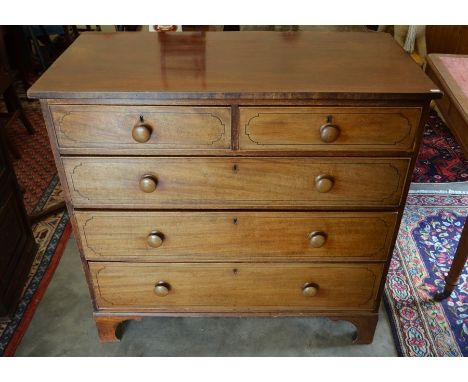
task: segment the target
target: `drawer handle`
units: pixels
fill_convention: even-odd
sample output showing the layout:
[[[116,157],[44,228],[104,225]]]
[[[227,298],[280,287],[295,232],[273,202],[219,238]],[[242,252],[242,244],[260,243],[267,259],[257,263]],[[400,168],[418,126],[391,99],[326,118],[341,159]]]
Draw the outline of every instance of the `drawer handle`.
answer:
[[[167,282],[163,281],[158,281],[160,282],[157,282],[154,289],[154,293],[158,296],[160,297],[164,297],[168,295],[171,288],[169,284]]]
[[[163,242],[164,238],[164,236],[161,232],[155,231],[151,231],[147,238],[148,245],[154,248],[157,248],[161,246]]]
[[[144,143],[148,141],[150,138],[152,133],[152,129],[151,126],[143,122],[139,122],[133,127],[132,132],[132,136],[134,140],[140,143]]]
[[[309,234],[309,241],[311,246],[315,248],[319,248],[323,246],[325,243],[327,239],[327,234],[321,231],[314,231]]]
[[[335,141],[337,141],[336,140],[340,134],[340,130],[338,126],[330,123],[326,123],[320,127],[320,137],[323,142],[327,143],[331,143]]]
[[[313,283],[306,283],[303,287],[303,295],[306,297],[311,297],[316,296],[319,290],[319,286],[317,284]]]
[[[333,188],[334,184],[334,179],[332,176],[328,175],[320,175],[315,178],[315,186],[317,191],[321,193],[326,193],[330,191]]]
[[[157,186],[157,180],[154,176],[150,175],[144,175],[140,180],[139,185],[141,190],[146,193],[149,193],[154,192]]]

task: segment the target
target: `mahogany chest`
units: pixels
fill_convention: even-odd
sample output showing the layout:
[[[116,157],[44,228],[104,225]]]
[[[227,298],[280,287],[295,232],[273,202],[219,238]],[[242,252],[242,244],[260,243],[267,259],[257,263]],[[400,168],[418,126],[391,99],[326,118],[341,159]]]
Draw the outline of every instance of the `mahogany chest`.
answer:
[[[323,316],[352,322],[357,328],[356,343],[369,343],[373,340],[383,288],[430,100],[441,93],[389,35],[378,33],[308,32],[270,32],[142,33],[88,33],[81,36],[28,91],[31,97],[41,99],[43,111],[94,306],[96,323],[101,341],[117,340],[115,330],[122,321],[158,315],[214,315]]]

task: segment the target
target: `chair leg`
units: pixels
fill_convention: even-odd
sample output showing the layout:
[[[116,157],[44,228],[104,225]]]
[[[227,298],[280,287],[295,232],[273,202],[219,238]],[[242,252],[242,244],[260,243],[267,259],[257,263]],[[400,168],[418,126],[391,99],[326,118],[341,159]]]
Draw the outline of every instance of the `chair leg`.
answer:
[[[28,36],[31,41],[40,63],[42,67],[43,72],[44,71],[48,68],[46,64],[40,48],[38,40],[33,31],[31,26],[27,26],[26,29],[29,35],[30,36]]]
[[[19,117],[29,134],[31,135],[35,133],[35,131],[32,125],[27,117],[23,108],[21,106]]]
[[[451,267],[445,280],[445,284],[444,291],[435,295],[434,298],[435,301],[441,301],[449,297],[454,290],[458,283],[460,276],[462,273],[468,259],[468,220],[464,226],[461,236]]]
[[[7,88],[4,94],[4,99],[8,112],[12,114],[13,113],[18,110],[19,112],[19,117],[24,126],[29,134],[34,134],[35,131],[32,125],[28,119],[24,110],[22,106],[13,84]]]

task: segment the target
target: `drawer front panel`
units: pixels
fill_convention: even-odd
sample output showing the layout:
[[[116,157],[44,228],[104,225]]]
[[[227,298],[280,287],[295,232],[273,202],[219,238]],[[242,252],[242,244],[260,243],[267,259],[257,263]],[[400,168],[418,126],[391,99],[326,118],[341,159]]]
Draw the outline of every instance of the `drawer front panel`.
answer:
[[[75,214],[85,255],[88,260],[128,260],[169,262],[174,261],[286,261],[319,259],[336,260],[350,259],[383,260],[387,257],[396,222],[397,213],[346,213],[222,212],[148,212],[76,211]]]
[[[97,306],[101,309],[142,311],[146,310],[165,311],[275,311],[353,309],[371,310],[374,306],[384,264],[377,263],[367,264],[293,264],[289,263],[273,264],[255,264],[235,263],[213,264],[150,264],[89,262],[94,286]],[[304,286],[312,286],[317,293],[313,296],[304,296]],[[162,285],[166,290],[155,290],[156,285]]]
[[[241,107],[240,112],[240,123],[239,146],[241,150],[288,150],[292,151],[311,150],[341,151],[348,150],[397,150],[408,151],[413,150],[416,132],[418,128],[421,112],[421,108],[391,108],[330,107],[326,108],[296,107]]]
[[[105,149],[109,152],[130,149],[136,152],[140,150],[195,149],[209,150],[214,149],[229,149],[231,145],[231,116],[229,107],[197,107],[185,106],[181,107],[155,106],[106,106],[54,105],[50,107],[56,131],[59,148],[100,148]]]
[[[321,208],[329,206],[388,206],[395,207],[399,204],[409,165],[409,159],[393,158],[210,158],[86,158],[62,158],[74,207],[161,208],[221,208],[291,208],[315,206]],[[148,183],[152,192],[142,192],[142,187],[148,191]]]

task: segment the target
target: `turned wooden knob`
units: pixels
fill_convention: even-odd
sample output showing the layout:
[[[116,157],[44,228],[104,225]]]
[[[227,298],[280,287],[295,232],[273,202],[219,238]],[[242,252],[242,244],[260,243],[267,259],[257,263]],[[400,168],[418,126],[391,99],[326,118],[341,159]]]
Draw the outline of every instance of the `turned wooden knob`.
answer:
[[[157,248],[161,246],[163,242],[164,238],[163,234],[157,231],[151,231],[147,238],[148,245],[154,248]]]
[[[325,243],[327,239],[327,235],[323,232],[319,231],[314,231],[309,234],[309,241],[311,246],[315,248],[319,248],[323,246]]]
[[[307,297],[311,297],[315,296],[318,292],[319,291],[319,287],[317,284],[313,283],[306,283],[303,288],[303,295]]]
[[[149,193],[154,192],[157,186],[157,180],[154,176],[150,175],[144,175],[140,180],[139,185],[141,190],[146,193]]]
[[[332,176],[328,175],[320,175],[315,178],[315,186],[317,191],[321,193],[325,193],[330,191],[332,188],[334,184],[334,179]]]
[[[140,143],[144,143],[148,141],[150,138],[152,133],[152,129],[150,125],[141,122],[134,126],[134,127],[132,131],[132,136],[134,140]]]
[[[170,286],[167,282],[163,281],[159,281],[155,286],[154,291],[155,294],[160,297],[164,297],[168,295],[170,290]]]
[[[320,136],[322,141],[326,143],[330,143],[335,141],[338,137],[340,135],[340,131],[339,127],[330,123],[326,123],[320,127]]]

